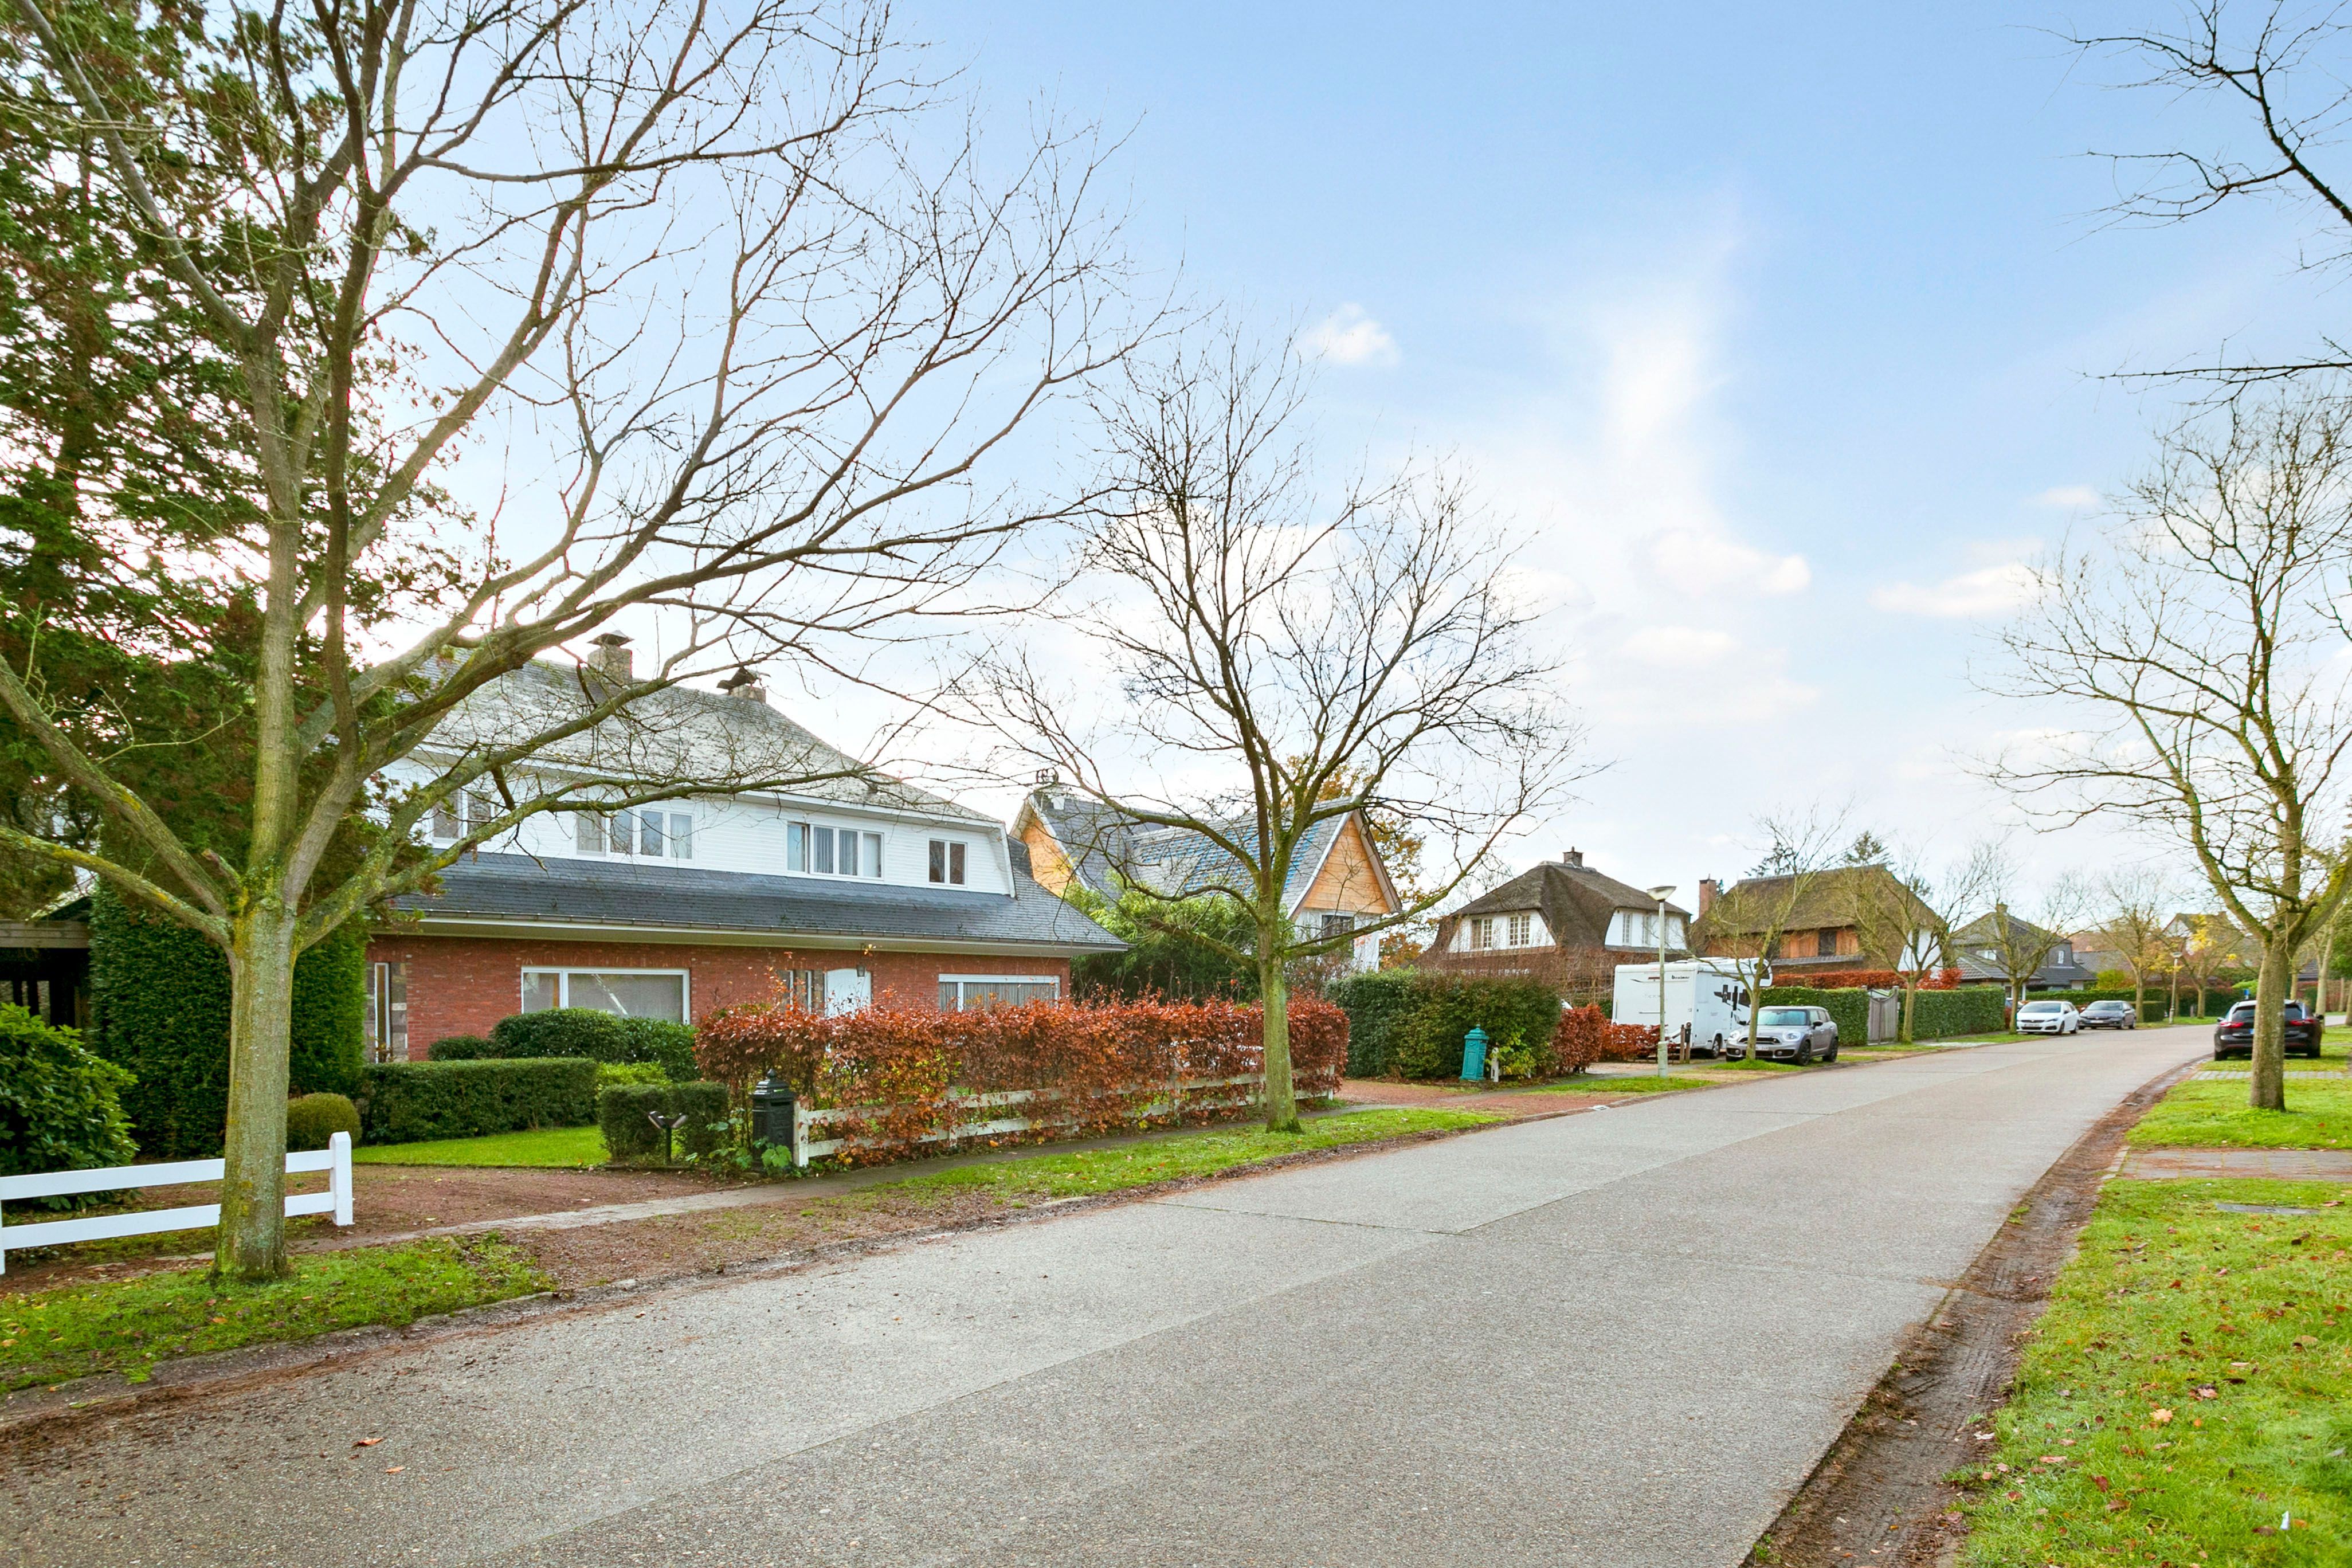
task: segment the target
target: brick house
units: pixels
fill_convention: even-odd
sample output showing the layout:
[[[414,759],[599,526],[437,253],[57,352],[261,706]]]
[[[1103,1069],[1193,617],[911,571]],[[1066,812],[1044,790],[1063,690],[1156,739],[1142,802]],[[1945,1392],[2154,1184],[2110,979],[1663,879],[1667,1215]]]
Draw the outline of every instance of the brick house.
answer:
[[[1422,967],[1606,984],[1618,963],[1654,963],[1661,937],[1671,958],[1687,951],[1689,914],[1670,901],[1661,910],[1658,900],[1586,864],[1580,851],[1570,848],[1557,861],[1545,861],[1472,900],[1440,921],[1428,950],[1418,962]]]
[[[1864,899],[1916,899],[1884,864],[1871,864],[1831,868],[1812,874],[1792,893],[1792,878],[1783,876],[1748,878],[1726,890],[1713,879],[1699,883],[1699,917],[1693,929],[1697,952],[1706,956],[1752,958],[1777,915],[1780,918],[1781,932],[1766,957],[1789,984],[1803,984],[1803,974],[1888,967],[1863,952],[1860,911]],[[1922,921],[1932,925],[1932,915],[1921,907]]]
[[[786,995],[835,1011],[871,1002],[951,1009],[1067,994],[1073,956],[1118,950],[1118,941],[1033,880],[1027,850],[995,821],[940,796],[874,773],[774,710],[748,674],[717,692],[677,689],[632,710],[626,734],[587,737],[532,759],[538,777],[630,777],[629,761],[675,769],[681,749],[723,760],[728,771],[815,779],[787,790],[698,796],[626,811],[565,810],[535,816],[444,870],[438,893],[404,898],[369,942],[367,1034],[372,1059],[421,1058],[436,1038],[483,1032],[510,1014],[567,1005],[690,1022],[723,1006]],[[436,741],[451,748],[507,728],[501,714],[520,704],[535,728],[551,705],[583,699],[582,672],[538,663],[506,678],[462,708]],[[492,815],[488,798],[444,812],[429,827],[444,842],[459,836],[459,810]],[[628,654],[620,638],[604,638],[597,658],[605,670],[625,678]],[[508,787],[528,794],[534,777],[509,772]],[[417,777],[437,776],[443,760],[428,756]]]
[[[1135,823],[1064,788],[1049,785],[1032,792],[1014,818],[1013,839],[1025,851],[1039,883],[1059,895],[1077,884],[1108,901],[1116,901],[1128,883],[1139,883],[1172,897],[1209,888],[1232,863],[1222,849],[1192,831]],[[1300,930],[1318,935],[1337,935],[1365,921],[1399,912],[1403,905],[1359,812],[1349,812],[1318,823],[1296,855],[1287,889],[1286,912]],[[1353,968],[1378,967],[1380,935],[1375,931],[1356,939],[1349,952]]]

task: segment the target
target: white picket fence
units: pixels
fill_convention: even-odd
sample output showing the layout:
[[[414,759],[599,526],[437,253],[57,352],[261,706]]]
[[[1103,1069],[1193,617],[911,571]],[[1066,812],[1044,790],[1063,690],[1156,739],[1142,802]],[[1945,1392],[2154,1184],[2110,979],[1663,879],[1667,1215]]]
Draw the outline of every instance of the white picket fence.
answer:
[[[5,1223],[5,1204],[33,1198],[221,1181],[225,1174],[225,1160],[214,1159],[0,1177],[0,1273],[5,1273],[6,1251],[135,1235],[213,1227],[219,1223],[220,1205],[214,1204],[10,1225]],[[351,1135],[337,1131],[326,1150],[288,1153],[285,1169],[289,1175],[321,1171],[331,1173],[331,1185],[326,1192],[286,1196],[286,1216],[330,1213],[339,1227],[353,1224]]]
[[[972,1094],[950,1091],[951,1121],[947,1128],[928,1132],[914,1141],[919,1143],[949,1143],[1048,1128],[1075,1127],[1075,1117],[1050,1110],[1051,1102],[1067,1098],[1065,1090],[1022,1089]],[[1237,1109],[1258,1103],[1263,1097],[1263,1074],[1154,1086],[1166,1096],[1139,1111],[1139,1118],[1171,1114],[1181,1105],[1187,1111]],[[883,1116],[887,1106],[811,1110],[802,1103],[794,1108],[793,1163],[800,1167],[854,1144],[855,1139],[824,1136],[824,1131],[845,1121]],[[1244,1090],[1203,1098],[1199,1090]]]

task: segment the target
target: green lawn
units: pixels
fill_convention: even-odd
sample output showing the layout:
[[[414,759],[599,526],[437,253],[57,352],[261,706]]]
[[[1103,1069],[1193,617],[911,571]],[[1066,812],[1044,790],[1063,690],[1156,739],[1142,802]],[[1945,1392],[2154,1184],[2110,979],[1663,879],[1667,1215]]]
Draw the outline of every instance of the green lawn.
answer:
[[[485,1167],[580,1167],[602,1165],[609,1159],[600,1130],[593,1125],[514,1132],[474,1138],[359,1147],[352,1152],[354,1163]]]
[[[220,1287],[201,1268],[0,1298],[0,1389],[13,1389],[113,1370],[142,1382],[152,1362],[305,1337],[362,1324],[404,1325],[423,1317],[530,1293],[548,1286],[525,1256],[491,1235],[303,1256],[292,1279],[262,1287]]]
[[[2120,1181],[2109,1184],[2032,1336],[1994,1445],[1984,1445],[1960,1477],[1973,1489],[1964,1568],[2105,1568],[2116,1563],[2291,1568],[2344,1563],[2352,1525],[2352,1336],[2342,1321],[2352,1284],[2352,1208],[2343,1185],[2260,1181]],[[2221,1213],[2220,1201],[2317,1209],[2312,1215]]]
[[[2187,1081],[2176,1087],[2136,1125],[2128,1138],[2133,1144],[2227,1147],[2352,1149],[2352,1080],[2290,1079],[2285,1082],[2286,1112],[2259,1111],[2248,1109],[2248,1080]]]
[[[1661,1078],[1653,1073],[1643,1075],[1578,1076],[1568,1080],[1542,1086],[1530,1091],[1540,1093],[1613,1094],[1671,1091],[1708,1087],[1715,1080],[1694,1076],[1670,1075]]]
[[[953,1188],[979,1188],[1013,1200],[1043,1200],[1093,1195],[1160,1181],[1205,1175],[1287,1153],[1399,1137],[1422,1131],[1478,1126],[1502,1120],[1493,1115],[1464,1110],[1417,1109],[1379,1109],[1310,1120],[1298,1134],[1276,1134],[1257,1125],[1218,1129],[1108,1149],[1076,1152],[955,1168],[866,1189],[872,1194],[917,1195]]]

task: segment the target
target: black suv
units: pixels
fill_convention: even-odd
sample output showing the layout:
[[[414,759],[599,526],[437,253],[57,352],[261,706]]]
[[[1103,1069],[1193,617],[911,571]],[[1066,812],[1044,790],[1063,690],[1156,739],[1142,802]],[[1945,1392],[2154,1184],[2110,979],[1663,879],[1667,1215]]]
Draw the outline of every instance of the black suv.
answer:
[[[2234,1005],[2215,1029],[2213,1053],[2215,1059],[2231,1056],[2252,1058],[2255,1005],[2252,1001],[2242,1001]],[[2323,1024],[2298,1000],[2284,1004],[2284,1054],[2319,1057]]]

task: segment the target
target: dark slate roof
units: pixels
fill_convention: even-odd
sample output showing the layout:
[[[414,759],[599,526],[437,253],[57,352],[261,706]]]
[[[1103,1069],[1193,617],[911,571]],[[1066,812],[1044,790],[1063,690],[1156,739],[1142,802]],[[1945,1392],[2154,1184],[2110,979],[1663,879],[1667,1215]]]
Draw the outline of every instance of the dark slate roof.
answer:
[[[1077,879],[1107,900],[1117,901],[1125,881],[1139,882],[1165,896],[1179,897],[1217,887],[1246,887],[1247,872],[1220,845],[1189,829],[1139,824],[1109,808],[1058,788],[1041,788],[1028,795],[1022,816],[1041,819],[1072,865]],[[1294,856],[1285,893],[1286,908],[1294,908],[1307,892],[1350,815],[1343,814],[1315,823]],[[1255,840],[1255,826],[1236,824],[1228,830],[1244,845]]]
[[[1658,902],[1646,893],[1581,863],[1577,861],[1547,861],[1472,900],[1447,918],[1451,921],[1466,916],[1539,910],[1555,942],[1570,947],[1605,946],[1612,914],[1620,909],[1655,912]],[[1687,916],[1687,911],[1669,901],[1664,907],[1669,914]]]
[[[981,942],[1097,952],[1118,951],[1120,941],[1025,876],[1015,873],[1013,896],[940,888],[823,882],[809,879],[652,864],[624,864],[484,852],[467,857],[441,872],[442,893],[401,899],[395,907],[430,918],[527,921],[757,933],[773,933],[781,944],[800,938]]]
[[[2034,945],[2044,940],[2070,942],[2009,913],[2003,907],[1952,931],[1947,943],[1964,981],[2008,981],[2007,966],[1999,958],[1986,959],[1980,950],[1985,944],[2000,945],[1997,921],[2004,921],[2022,945]],[[2079,960],[2064,963],[2053,951],[2028,979],[2029,985],[2072,989],[2090,983],[2095,973]]]

